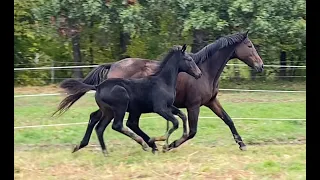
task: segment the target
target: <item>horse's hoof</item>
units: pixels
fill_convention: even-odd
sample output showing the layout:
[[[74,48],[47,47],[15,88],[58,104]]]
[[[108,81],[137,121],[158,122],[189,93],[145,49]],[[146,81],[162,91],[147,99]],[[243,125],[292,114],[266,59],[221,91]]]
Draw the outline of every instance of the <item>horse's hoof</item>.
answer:
[[[154,154],[159,150],[157,148],[153,148],[152,151],[153,155]]]
[[[155,142],[155,138],[153,137],[149,139],[148,143],[154,143]]]
[[[148,151],[149,150],[149,146],[145,143],[142,144],[142,148],[144,151]]]
[[[108,153],[107,150],[102,150],[102,152],[105,158],[106,156],[107,158]]]
[[[246,151],[247,149],[247,147],[245,146],[240,146],[239,149],[243,151]]]
[[[164,149],[161,151],[164,153],[168,152]]]
[[[162,152],[165,153],[165,152],[169,151],[168,145],[164,145],[163,148]]]
[[[72,153],[73,153],[79,150],[79,145],[76,145],[73,150]]]

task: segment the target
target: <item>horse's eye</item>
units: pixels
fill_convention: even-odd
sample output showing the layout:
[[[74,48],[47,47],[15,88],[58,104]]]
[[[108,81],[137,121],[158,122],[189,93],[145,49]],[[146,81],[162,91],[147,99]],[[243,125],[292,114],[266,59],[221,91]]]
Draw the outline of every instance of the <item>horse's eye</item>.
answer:
[[[252,48],[252,45],[250,45],[247,47]]]

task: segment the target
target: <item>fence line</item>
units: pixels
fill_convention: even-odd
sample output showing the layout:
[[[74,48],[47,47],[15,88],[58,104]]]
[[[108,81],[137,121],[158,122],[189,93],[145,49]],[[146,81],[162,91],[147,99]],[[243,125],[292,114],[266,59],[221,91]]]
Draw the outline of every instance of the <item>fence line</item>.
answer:
[[[63,62],[58,61],[54,61],[54,64],[76,64],[80,62],[68,61],[61,61]],[[52,64],[52,61],[48,62],[39,62],[32,64],[35,65],[45,64],[49,65]],[[278,65],[279,61],[269,61],[270,65]],[[25,63],[17,63],[13,65],[18,66],[26,65]],[[293,61],[297,63],[303,62],[301,63],[303,63],[307,62],[305,61]],[[85,62],[81,63],[85,65],[90,65],[89,63]],[[288,64],[291,64],[292,61],[288,61]],[[110,62],[108,63],[112,63],[114,62]]]
[[[262,92],[279,93],[306,93],[306,91],[296,91],[274,90],[257,90],[241,89],[219,89],[219,91],[230,91],[247,92]],[[49,96],[53,96],[62,95],[66,93],[44,93],[42,94],[37,94],[21,95],[15,95],[14,98],[27,97],[34,97]],[[95,93],[95,91],[90,91],[86,93]]]
[[[77,123],[73,123],[57,124],[37,125],[23,126],[17,126],[13,128],[15,129],[22,129],[33,128],[50,127],[67,126],[77,125],[81,125],[88,124],[88,122],[81,122]],[[261,121],[265,120],[278,121],[306,121],[306,119],[297,119],[279,118],[231,118],[234,120],[250,120]],[[221,118],[215,117],[199,117],[199,119],[219,119]],[[140,118],[141,119],[149,119],[160,118],[157,116],[152,116],[154,117],[150,117]]]
[[[223,91],[231,91],[246,92],[264,92],[279,93],[304,93],[307,91],[294,91],[278,90],[257,90],[241,89],[219,89],[220,92],[220,90]]]
[[[40,67],[24,68],[14,68],[14,71],[31,70],[36,70],[53,69],[70,69],[77,68],[96,67],[100,65],[83,65],[81,66],[65,66],[49,67]],[[294,68],[292,67],[299,68],[306,68],[306,66],[301,66],[285,65],[287,66],[279,65],[264,65],[264,67],[290,67]],[[245,64],[227,64],[227,66],[248,66]]]
[[[287,75],[289,76],[266,76],[268,77],[262,76],[256,76],[253,78],[306,78],[306,76],[293,76]],[[20,77],[18,78],[13,78],[16,79],[45,79],[43,80],[49,79],[53,79],[50,77],[42,77],[34,78],[24,77]],[[236,76],[220,76],[220,78],[233,78]],[[71,77],[55,77],[57,78],[53,78],[56,79],[67,79]],[[242,79],[251,79],[251,77],[239,77]]]
[[[52,67],[41,67],[25,68],[14,68],[15,71],[26,70],[37,70],[52,69],[68,69],[79,68],[92,67],[96,67],[100,65],[85,65],[83,66],[68,66]]]
[[[14,98],[27,97],[35,97],[48,96],[52,96],[63,95],[63,93],[55,93],[49,94],[43,93],[45,94],[37,94],[23,95],[15,95]],[[93,92],[89,92],[87,93],[91,93]]]

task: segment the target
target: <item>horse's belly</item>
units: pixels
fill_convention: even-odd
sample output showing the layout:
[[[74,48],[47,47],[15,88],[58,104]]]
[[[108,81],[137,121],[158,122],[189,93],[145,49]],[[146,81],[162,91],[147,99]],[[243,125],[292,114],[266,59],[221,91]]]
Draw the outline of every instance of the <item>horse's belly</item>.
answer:
[[[129,103],[128,107],[127,112],[132,112],[147,113],[153,112],[153,106],[151,104],[143,102],[133,102]]]
[[[186,108],[185,103],[185,102],[180,99],[176,98],[176,99],[173,105],[178,108]]]

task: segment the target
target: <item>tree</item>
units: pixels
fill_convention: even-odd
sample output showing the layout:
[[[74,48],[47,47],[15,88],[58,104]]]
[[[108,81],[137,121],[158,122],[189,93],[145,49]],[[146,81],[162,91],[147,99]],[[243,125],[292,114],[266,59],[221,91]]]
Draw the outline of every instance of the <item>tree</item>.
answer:
[[[118,60],[129,56],[153,59],[159,58],[166,50],[174,45],[185,43],[191,44],[191,51],[196,52],[206,45],[213,42],[219,37],[241,31],[250,30],[249,35],[266,64],[274,64],[275,58],[278,64],[281,51],[286,56],[286,64],[303,65],[305,57],[305,16],[305,1],[299,0],[293,1],[259,0],[219,0],[215,1],[205,0],[128,0],[121,1],[109,0],[104,1],[86,0],[52,0],[48,1],[40,0],[15,0],[15,59],[15,63],[22,63],[30,66],[34,66],[54,61],[60,65],[69,65],[68,60],[72,55],[74,63],[70,65],[79,65],[83,63],[103,63]],[[14,76],[39,77],[38,73],[18,72]],[[65,78],[73,75],[68,71],[57,71],[56,76]],[[82,77],[82,69],[74,69],[73,77]],[[300,70],[283,70],[282,73],[303,74]],[[271,70],[267,70],[264,75],[281,72],[279,68]],[[236,76],[241,76],[241,72],[236,69],[231,69]],[[47,78],[50,74],[42,72],[41,74]],[[224,71],[230,71],[229,66]],[[256,74],[252,73],[253,79]],[[89,70],[83,68],[84,72]]]
[[[94,26],[95,21],[105,20],[106,22],[101,23],[108,23],[108,14],[104,15],[103,11],[107,8],[104,3],[100,1],[88,0],[77,1],[71,0],[61,0],[41,1],[41,5],[33,10],[37,16],[37,19],[41,22],[43,26],[56,28],[59,34],[68,38],[72,46],[73,56],[74,61],[76,65],[81,65],[82,60],[80,40],[84,28],[89,28]],[[74,68],[74,77],[81,78],[83,75],[81,68]]]

